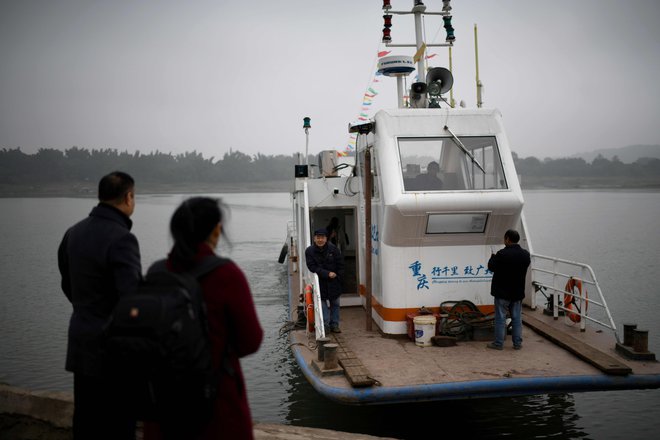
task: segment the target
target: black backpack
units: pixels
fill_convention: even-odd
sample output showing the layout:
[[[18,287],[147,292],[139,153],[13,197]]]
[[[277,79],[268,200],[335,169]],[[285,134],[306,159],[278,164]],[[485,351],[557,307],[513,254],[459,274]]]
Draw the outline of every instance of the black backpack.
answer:
[[[158,420],[164,428],[178,421],[190,426],[198,422],[203,423],[210,417],[217,390],[219,372],[212,367],[210,343],[206,308],[198,278],[231,260],[209,255],[189,272],[177,273],[168,271],[163,259],[152,265],[136,294],[121,297],[116,305],[105,331],[105,347],[112,373],[121,378],[126,396],[126,409],[142,420]],[[227,368],[226,356],[223,356],[223,370]]]

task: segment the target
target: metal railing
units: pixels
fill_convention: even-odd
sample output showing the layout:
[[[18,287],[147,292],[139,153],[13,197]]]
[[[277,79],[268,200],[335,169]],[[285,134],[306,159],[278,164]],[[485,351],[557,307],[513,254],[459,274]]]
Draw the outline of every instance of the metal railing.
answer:
[[[547,307],[552,311],[554,319],[558,319],[561,310],[564,314],[565,318],[580,326],[580,331],[585,331],[587,320],[612,331],[619,342],[615,324],[595,275],[591,267],[585,264],[568,260],[536,254],[532,254],[532,283],[536,289],[536,293],[541,292],[548,300]],[[550,294],[550,298],[545,294],[546,290]],[[591,299],[588,292],[591,292]]]
[[[318,275],[312,272],[312,285],[314,302],[315,320],[315,327],[316,339],[323,338],[325,337],[325,327],[323,317],[321,300],[320,295],[320,289]]]
[[[325,326],[324,326],[318,275],[309,271],[305,258],[305,249],[311,245],[310,217],[309,208],[308,185],[304,181],[303,188],[303,197],[302,204],[296,202],[296,218],[300,227],[296,228],[297,245],[302,245],[297,249],[300,281],[300,288],[303,289],[310,283],[312,287],[312,294],[314,306],[315,336],[316,339],[325,337]],[[306,325],[306,331],[309,332],[309,329]],[[305,306],[305,314],[307,314],[307,309]]]

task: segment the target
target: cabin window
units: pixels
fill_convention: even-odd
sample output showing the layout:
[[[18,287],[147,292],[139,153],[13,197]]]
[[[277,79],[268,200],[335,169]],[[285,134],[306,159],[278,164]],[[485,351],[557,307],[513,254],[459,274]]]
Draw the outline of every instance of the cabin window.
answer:
[[[484,233],[488,218],[488,213],[444,213],[440,214],[429,214],[428,217],[426,232],[428,234],[442,234],[465,233]]]
[[[502,165],[495,136],[468,137],[464,136],[458,138],[460,143],[451,137],[417,138],[399,138],[398,142],[402,177],[403,177],[404,191],[419,192],[465,190],[496,190],[508,188]]]

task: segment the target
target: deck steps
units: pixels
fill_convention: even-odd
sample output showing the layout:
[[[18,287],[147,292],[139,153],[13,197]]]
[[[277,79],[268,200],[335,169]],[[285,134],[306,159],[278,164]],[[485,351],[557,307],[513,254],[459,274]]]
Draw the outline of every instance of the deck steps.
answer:
[[[377,382],[372,378],[370,373],[360,360],[347,345],[345,339],[342,335],[334,334],[334,339],[338,345],[337,356],[339,364],[343,367],[347,378],[352,387],[368,387],[372,386]]]
[[[523,312],[523,323],[541,335],[607,374],[612,375],[627,375],[632,373],[632,369],[615,358],[557,329],[530,315]]]

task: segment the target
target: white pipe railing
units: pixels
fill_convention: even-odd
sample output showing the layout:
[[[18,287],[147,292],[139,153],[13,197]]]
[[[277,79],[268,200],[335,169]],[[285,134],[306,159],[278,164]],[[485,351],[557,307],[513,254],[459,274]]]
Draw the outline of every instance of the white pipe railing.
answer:
[[[580,316],[580,330],[585,331],[587,320],[609,329],[615,334],[616,339],[620,342],[616,330],[616,326],[596,278],[594,271],[589,265],[573,261],[536,254],[532,254],[532,281],[539,289],[547,289],[552,296],[553,316],[557,320],[560,309],[565,313],[576,314]],[[604,310],[608,323],[588,315],[589,306],[596,306]],[[568,296],[578,300],[578,310],[567,309],[566,304],[559,305],[559,299]],[[577,293],[567,291],[565,285],[571,279],[581,282],[582,289]],[[587,291],[587,286],[591,286],[591,291],[597,293],[597,298],[588,298]],[[540,267],[541,262],[552,262],[552,269]],[[551,283],[538,280],[544,275],[552,278]],[[569,271],[563,267],[575,269],[580,275],[565,273]]]
[[[317,274],[312,273],[312,283],[314,303],[315,317],[315,325],[316,339],[325,337],[325,328],[322,310],[322,306],[321,302],[320,293],[319,279]]]
[[[323,318],[320,293],[320,289],[318,277],[315,273],[310,272],[307,266],[305,258],[305,251],[311,244],[310,218],[309,207],[308,184],[306,180],[303,184],[303,206],[301,206],[302,212],[302,223],[303,227],[299,228],[299,243],[303,243],[303,247],[299,251],[299,265],[301,269],[301,273],[304,273],[303,279],[304,281],[303,287],[308,284],[312,285],[315,319],[315,329],[316,339],[325,337],[325,328]]]

